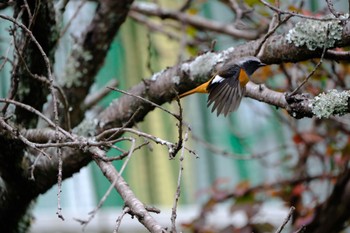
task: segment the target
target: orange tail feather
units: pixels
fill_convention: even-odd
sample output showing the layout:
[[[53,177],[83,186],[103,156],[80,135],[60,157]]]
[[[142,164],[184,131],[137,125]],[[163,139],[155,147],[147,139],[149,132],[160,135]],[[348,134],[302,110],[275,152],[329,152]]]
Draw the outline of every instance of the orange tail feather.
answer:
[[[211,80],[210,80],[205,83],[204,83],[197,87],[191,90],[181,94],[180,96],[179,94],[179,98],[182,98],[189,95],[196,93],[208,93],[207,88]]]

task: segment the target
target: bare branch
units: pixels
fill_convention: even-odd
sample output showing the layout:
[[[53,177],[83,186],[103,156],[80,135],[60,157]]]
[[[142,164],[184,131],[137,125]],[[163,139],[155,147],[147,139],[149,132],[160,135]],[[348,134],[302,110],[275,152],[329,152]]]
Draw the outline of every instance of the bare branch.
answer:
[[[29,29],[23,24],[19,22],[15,19],[11,17],[4,15],[0,14],[0,18],[2,18],[11,22],[15,24],[25,31],[26,34],[28,34],[30,38],[35,44],[39,50],[44,60],[45,64],[47,68],[47,73],[50,84],[50,89],[52,96],[54,104],[55,118],[56,124],[58,120],[58,118],[57,113],[58,115],[57,108],[57,102],[55,94],[53,88],[53,84],[54,82],[51,70],[51,66],[50,61],[44,50],[38,41],[34,36],[30,29]]]
[[[337,12],[334,7],[333,2],[332,0],[326,0],[328,8],[333,15],[337,18],[340,18],[338,17],[342,14],[338,12]]]
[[[252,31],[244,30],[240,30],[236,28],[232,25],[217,22],[206,19],[199,16],[188,15],[188,14],[177,11],[169,10],[161,8],[157,5],[153,3],[139,2],[135,2],[132,6],[131,11],[136,11],[136,12],[151,16],[157,16],[162,19],[166,19],[167,18],[177,20],[188,25],[190,25],[197,28],[206,30],[225,34],[237,38],[250,39],[254,39],[258,38],[259,34],[256,30]]]
[[[44,120],[51,126],[55,128],[57,126],[57,130],[63,134],[67,137],[71,137],[71,135],[66,131],[58,126],[53,122],[39,111],[28,105],[12,100],[0,98],[0,102],[3,102],[13,104],[17,106],[35,114],[40,117]]]
[[[110,186],[101,199],[98,204],[89,214],[90,215],[88,219],[84,221],[80,220],[78,221],[81,222],[83,225],[83,230],[84,230],[91,220],[94,218],[98,211],[102,206],[107,199],[107,198],[115,187],[115,186],[119,180],[119,179],[122,175],[123,172],[126,167],[126,166],[130,160],[130,159],[135,147],[135,139],[132,139],[131,142],[132,142],[131,145],[127,158],[123,164],[119,172],[119,174],[114,180],[111,184]]]
[[[119,216],[116,222],[116,226],[114,230],[113,229],[113,233],[117,233],[119,232],[119,228],[121,224],[121,222],[124,216],[130,212],[130,208],[128,207],[124,207],[121,216]]]
[[[170,30],[166,30],[163,25],[159,23],[153,22],[146,17],[146,16],[135,11],[131,11],[129,14],[129,16],[137,22],[138,22],[146,26],[150,31],[154,32],[158,32],[166,36],[170,39],[180,41],[181,39],[181,37],[177,33]],[[197,44],[199,44],[199,42],[192,40],[187,40],[186,43],[187,45],[194,46]]]
[[[89,109],[95,105],[106,96],[110,93],[110,90],[107,88],[105,87],[101,89],[101,90],[94,93],[92,93],[85,98],[84,103],[84,109]],[[116,79],[112,79],[106,86],[111,86],[113,87],[118,85],[118,81]]]
[[[350,58],[350,52],[348,51],[341,51],[331,50],[327,50],[326,53],[327,58],[337,60],[335,61],[342,60],[348,60],[349,62]]]
[[[292,216],[295,209],[295,207],[291,207],[289,211],[288,215],[281,226],[279,227],[275,233],[281,233],[286,225],[291,219]]]
[[[172,227],[172,232],[176,233],[177,232],[176,227],[177,209],[177,207],[181,192],[181,184],[183,168],[183,164],[185,148],[185,142],[187,141],[188,137],[188,131],[186,131],[185,134],[184,142],[183,143],[181,153],[179,160],[179,171],[177,183],[177,187],[174,199],[174,203],[173,204],[171,217]],[[181,125],[177,127],[182,127]]]
[[[130,213],[136,216],[141,223],[151,232],[158,233],[164,233],[167,231],[163,227],[158,224],[155,220],[148,212],[145,207],[136,197],[130,188],[114,167],[110,162],[105,162],[99,159],[101,157],[105,157],[105,152],[104,152],[97,148],[90,148],[90,152],[95,155],[94,158],[95,161],[108,180],[112,183],[117,179],[118,179],[114,186],[123,199],[126,206],[130,208]]]
[[[285,14],[294,16],[302,18],[315,20],[324,21],[328,21],[337,20],[339,21],[340,19],[334,18],[322,18],[310,16],[305,15],[292,12],[288,11],[285,11],[273,6],[267,2],[263,0],[260,0],[261,4],[262,3],[269,8],[274,11],[278,13],[279,14]],[[343,20],[345,21],[345,19],[342,19]]]

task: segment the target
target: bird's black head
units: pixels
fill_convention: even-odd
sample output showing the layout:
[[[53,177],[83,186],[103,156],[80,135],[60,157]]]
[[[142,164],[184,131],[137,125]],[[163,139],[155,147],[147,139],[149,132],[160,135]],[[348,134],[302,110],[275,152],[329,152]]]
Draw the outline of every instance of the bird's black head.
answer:
[[[246,57],[239,61],[238,65],[243,69],[245,70],[245,71],[249,76],[253,74],[258,68],[267,65],[263,63],[262,63],[259,58],[250,56],[252,57]]]

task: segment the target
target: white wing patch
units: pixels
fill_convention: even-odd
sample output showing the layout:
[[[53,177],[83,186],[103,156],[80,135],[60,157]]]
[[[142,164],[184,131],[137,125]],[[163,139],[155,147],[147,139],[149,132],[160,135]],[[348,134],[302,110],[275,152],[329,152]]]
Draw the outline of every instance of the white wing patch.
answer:
[[[217,83],[221,83],[224,79],[224,78],[218,75],[216,75],[212,81],[211,84]]]

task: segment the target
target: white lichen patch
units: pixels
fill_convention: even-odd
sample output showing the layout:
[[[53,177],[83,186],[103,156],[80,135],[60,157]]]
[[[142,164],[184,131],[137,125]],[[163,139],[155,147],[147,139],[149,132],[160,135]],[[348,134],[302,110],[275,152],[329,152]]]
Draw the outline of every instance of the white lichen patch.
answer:
[[[232,48],[227,49],[220,53],[218,53],[208,52],[195,58],[193,61],[189,61],[182,64],[180,68],[182,73],[188,74],[187,75],[191,78],[189,79],[194,80],[200,78],[206,79],[216,64],[224,62],[232,53],[234,51],[234,47],[230,47]],[[166,70],[166,69],[154,74],[150,79],[155,82]],[[175,75],[172,79],[173,83],[178,84],[180,83],[180,77]]]
[[[74,86],[80,86],[82,82],[81,83],[81,79],[85,77],[88,72],[88,68],[83,66],[87,64],[93,60],[93,57],[90,51],[84,50],[80,45],[76,44],[73,46],[73,50],[72,53],[68,59],[64,74],[60,80],[60,84],[65,87],[70,88]]]
[[[141,1],[137,3],[139,4],[138,5],[140,9],[144,9],[146,11],[152,11],[158,8],[158,5],[153,3]]]
[[[233,53],[235,49],[234,47],[231,47],[227,49],[222,51],[221,55],[222,56],[218,58],[217,62],[219,63],[223,62]]]
[[[156,81],[158,78],[159,77],[163,74],[165,70],[163,70],[159,72],[152,75],[152,77],[150,78],[152,81]]]
[[[290,43],[293,43],[295,46],[300,47],[305,45],[309,50],[314,50],[318,48],[325,48],[323,47],[329,48],[334,47],[335,43],[341,39],[343,27],[340,25],[341,21],[339,20],[331,19],[329,16],[330,20],[328,21],[322,21],[307,19],[303,21],[298,22],[293,29],[288,32],[286,36],[286,40]]]
[[[180,77],[178,76],[173,76],[172,78],[172,82],[175,84],[179,84],[180,82]]]
[[[343,115],[347,113],[348,107],[348,102],[350,95],[350,91],[344,91],[340,92],[334,89],[333,89],[331,90],[330,90],[326,93],[322,93],[317,96],[311,101],[310,102],[310,106],[312,110],[313,113],[319,118],[328,118],[332,115],[334,114]]]
[[[207,76],[211,71],[214,66],[218,63],[218,60],[220,60],[222,56],[221,54],[211,53],[213,52],[209,52],[197,57],[194,61],[188,63],[184,63],[181,67],[182,72],[186,73],[190,76],[191,80],[192,80],[203,77],[207,77]]]
[[[78,61],[77,61],[73,59],[68,59],[72,61],[71,62],[67,62],[65,73],[60,80],[60,84],[65,87],[70,88],[74,86],[78,86],[81,85],[81,80],[79,80],[83,77],[83,73],[75,66],[79,66]]]
[[[73,133],[78,135],[81,136],[86,136],[91,137],[89,136],[94,136],[96,132],[96,128],[98,123],[99,122],[95,120],[97,119],[84,119],[79,125],[73,129]]]

